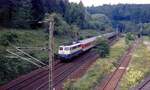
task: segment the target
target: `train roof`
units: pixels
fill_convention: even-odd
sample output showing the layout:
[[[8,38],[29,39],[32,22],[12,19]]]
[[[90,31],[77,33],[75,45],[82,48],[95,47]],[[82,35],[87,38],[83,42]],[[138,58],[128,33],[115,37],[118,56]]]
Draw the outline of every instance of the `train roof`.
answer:
[[[114,36],[112,35],[116,34],[116,32],[113,32],[109,33],[103,34],[103,36],[108,38],[109,37]]]
[[[81,44],[79,43],[73,43],[75,44],[67,45],[62,45],[59,47],[73,47]]]
[[[93,41],[97,38],[105,36],[108,37],[112,36],[112,35],[116,33],[114,32],[110,32],[112,33],[108,33],[101,35],[89,38],[82,40],[80,40],[77,42],[65,45],[61,45],[60,47],[73,47],[82,43],[83,45],[83,43],[87,43]]]
[[[96,39],[98,37],[96,36],[94,37],[93,37],[82,40],[78,41],[81,43],[87,43],[92,41]]]

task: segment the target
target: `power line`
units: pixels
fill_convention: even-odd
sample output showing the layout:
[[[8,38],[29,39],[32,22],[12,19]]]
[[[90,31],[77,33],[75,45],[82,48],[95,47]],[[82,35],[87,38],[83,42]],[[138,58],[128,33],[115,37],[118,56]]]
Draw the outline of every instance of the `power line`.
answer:
[[[20,58],[33,64],[37,66],[38,67],[42,67],[42,66],[28,59],[17,54],[7,49],[6,51],[12,54],[13,55],[14,55]]]
[[[16,46],[12,45],[12,47],[13,47],[17,50],[26,55],[32,59],[38,62],[43,65],[47,65],[45,64],[39,60],[34,57],[33,57],[27,53],[23,51],[22,50],[17,48]]]

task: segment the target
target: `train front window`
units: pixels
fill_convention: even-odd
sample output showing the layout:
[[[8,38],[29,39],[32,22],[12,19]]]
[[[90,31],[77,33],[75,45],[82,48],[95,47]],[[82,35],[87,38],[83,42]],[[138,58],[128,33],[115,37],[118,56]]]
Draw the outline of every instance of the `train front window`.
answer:
[[[59,50],[63,50],[63,46],[62,48],[61,46]]]

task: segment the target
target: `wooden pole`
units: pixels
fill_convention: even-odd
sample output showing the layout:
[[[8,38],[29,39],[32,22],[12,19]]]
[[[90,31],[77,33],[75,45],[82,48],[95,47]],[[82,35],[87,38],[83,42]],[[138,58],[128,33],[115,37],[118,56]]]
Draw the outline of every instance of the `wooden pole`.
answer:
[[[49,90],[53,90],[53,85],[52,74],[53,66],[52,68],[53,64],[53,38],[54,24],[54,19],[55,18],[51,17],[49,19],[49,48],[48,52],[49,56],[48,54],[49,58]]]

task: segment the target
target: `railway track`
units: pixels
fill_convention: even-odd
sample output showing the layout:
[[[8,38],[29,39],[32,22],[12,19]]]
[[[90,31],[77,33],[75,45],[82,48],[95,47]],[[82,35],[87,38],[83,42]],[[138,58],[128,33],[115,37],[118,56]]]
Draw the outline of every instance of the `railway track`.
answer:
[[[150,90],[150,80],[148,80],[148,81],[144,83],[145,84],[141,86],[138,90]]]
[[[147,78],[136,87],[130,90],[150,90],[150,77]]]
[[[127,51],[123,56],[121,59],[121,63],[119,64],[117,68],[109,77],[104,83],[101,87],[98,88],[98,90],[115,90],[117,88],[118,84],[126,70],[131,59],[132,55],[131,55],[134,50],[137,46],[137,40],[133,45],[129,47]]]
[[[87,53],[89,54],[85,54],[87,55],[83,57],[74,61],[75,62],[71,62],[60,68],[55,71],[54,71],[53,75],[53,79],[54,83],[53,81],[53,87],[56,88],[58,84],[62,83],[65,78],[70,75],[73,71],[77,69],[82,65],[86,62],[85,61],[89,60],[88,57],[89,59],[90,55],[95,55],[91,52]],[[29,86],[23,89],[23,90],[27,90],[32,89],[32,90],[36,88],[36,90],[47,90],[48,88],[48,75],[47,75],[44,77],[40,79],[45,82],[40,84],[41,83],[31,83],[33,84]]]

